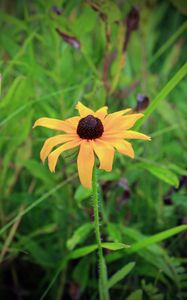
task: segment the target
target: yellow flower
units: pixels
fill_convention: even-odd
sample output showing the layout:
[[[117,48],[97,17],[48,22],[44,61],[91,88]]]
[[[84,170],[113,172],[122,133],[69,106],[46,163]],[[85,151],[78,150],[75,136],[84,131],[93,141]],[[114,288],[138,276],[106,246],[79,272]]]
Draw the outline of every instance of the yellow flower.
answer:
[[[48,156],[48,164],[51,172],[55,172],[57,161],[61,153],[65,151],[76,147],[80,147],[77,159],[78,171],[80,180],[83,186],[90,189],[92,185],[92,172],[96,155],[100,162],[100,169],[107,171],[111,171],[113,162],[115,149],[119,152],[132,158],[134,158],[134,152],[131,144],[125,139],[135,139],[150,140],[150,137],[141,133],[130,130],[129,129],[134,126],[135,122],[139,119],[143,117],[143,114],[139,113],[130,114],[131,108],[108,114],[106,105],[95,112],[85,106],[80,102],[75,106],[79,112],[80,116],[76,116],[65,120],[61,120],[49,118],[41,118],[36,121],[33,127],[40,126],[64,132],[64,134],[57,135],[46,140],[40,152],[40,157],[43,163]],[[61,146],[52,151],[54,147],[61,144]]]

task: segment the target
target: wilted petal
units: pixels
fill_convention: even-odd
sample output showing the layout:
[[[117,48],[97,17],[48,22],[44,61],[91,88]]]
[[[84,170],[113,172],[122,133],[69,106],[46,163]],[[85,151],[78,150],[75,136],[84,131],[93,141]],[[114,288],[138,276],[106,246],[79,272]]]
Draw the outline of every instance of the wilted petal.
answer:
[[[56,29],[57,33],[62,37],[64,41],[73,47],[77,49],[80,49],[80,42],[77,40],[78,39],[65,33],[61,31],[57,28]]]
[[[146,109],[149,104],[149,99],[148,97],[141,94],[138,94],[137,99],[137,105],[135,109],[138,113],[139,112]]]

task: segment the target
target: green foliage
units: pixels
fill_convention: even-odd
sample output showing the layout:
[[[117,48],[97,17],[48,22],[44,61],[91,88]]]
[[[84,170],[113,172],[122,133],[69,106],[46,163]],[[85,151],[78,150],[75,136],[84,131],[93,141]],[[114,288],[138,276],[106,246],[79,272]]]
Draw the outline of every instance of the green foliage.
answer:
[[[91,253],[97,249],[97,245],[89,245],[91,246],[86,246],[75,250],[70,253],[69,258],[72,259],[76,259],[82,257]]]
[[[104,243],[102,243],[102,248],[105,248],[111,250],[118,250],[128,248],[131,246],[121,243],[113,242],[115,243],[106,242]]]
[[[138,289],[140,290],[137,290],[130,294],[130,296],[128,296],[127,300],[142,300],[142,290]]]
[[[179,184],[179,180],[177,176],[168,168],[160,166],[155,165],[151,163],[143,163],[145,162],[141,163],[138,166],[147,170],[152,174],[158,178],[164,181],[172,186],[176,187],[177,188]]]
[[[78,244],[87,237],[87,236],[93,229],[93,227],[91,223],[86,223],[81,226],[74,232],[72,237],[71,238],[67,240],[67,248],[70,250],[74,249],[77,244]]]
[[[129,263],[119,270],[113,275],[112,276],[108,281],[108,287],[110,288],[120,281],[121,280],[132,270],[135,265],[135,264],[136,263],[133,262]]]
[[[129,107],[137,109],[137,95],[142,94],[149,98],[149,104],[144,110],[145,115],[134,128],[152,136],[151,142],[132,141],[136,154],[134,160],[116,154],[113,169],[109,174],[98,169],[98,175],[100,182],[102,247],[106,258],[109,276],[108,283],[111,299],[127,300],[155,299],[184,300],[186,296],[187,280],[185,269],[186,265],[187,171],[186,140],[187,112],[186,100],[187,51],[186,42],[187,22],[185,18],[186,10],[185,1],[76,1],[72,0],[48,1],[4,1],[0,3],[1,44],[0,53],[0,169],[0,294],[2,299],[14,299],[24,297],[30,299],[98,299],[97,285],[98,277],[97,248],[92,220],[93,215],[91,191],[82,187],[77,176],[76,161],[76,153],[67,153],[60,158],[55,174],[51,174],[46,163],[42,164],[39,157],[39,152],[45,139],[54,135],[53,131],[42,128],[32,129],[35,120],[40,117],[47,117],[63,119],[76,115],[75,106],[78,100],[96,110],[106,104],[111,112]],[[123,48],[127,30],[126,19],[133,6],[138,8],[140,17],[138,29],[131,32],[126,53]],[[56,28],[77,40],[81,47],[73,47],[73,43],[68,43],[56,32]]]

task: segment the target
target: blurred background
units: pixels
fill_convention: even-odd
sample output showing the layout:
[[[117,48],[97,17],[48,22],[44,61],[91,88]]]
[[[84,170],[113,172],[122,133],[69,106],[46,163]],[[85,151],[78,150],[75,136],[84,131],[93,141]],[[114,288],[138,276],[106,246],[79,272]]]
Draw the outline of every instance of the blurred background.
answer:
[[[186,127],[187,107],[186,103],[187,87],[185,80],[179,80],[173,92],[155,102],[161,90],[185,63],[187,50],[186,36],[187,30],[186,16],[187,12],[186,1],[160,1],[156,0],[138,1],[84,1],[78,0],[60,1],[26,1],[20,0],[14,1],[0,0],[0,7],[0,46],[1,97],[0,102],[0,296],[1,300],[18,299],[58,299],[98,299],[97,285],[98,279],[97,253],[84,248],[95,243],[95,235],[92,223],[93,219],[91,192],[81,186],[77,174],[75,154],[68,152],[60,158],[55,175],[50,173],[46,164],[41,163],[39,153],[45,139],[55,134],[52,130],[43,128],[31,129],[35,119],[43,116],[64,119],[78,114],[74,108],[78,100],[96,110],[106,104],[111,112],[129,107],[139,112],[146,111],[154,101],[154,110],[141,127],[141,131],[153,137],[151,142],[133,141],[136,155],[134,160],[116,154],[113,171],[109,173],[99,171],[103,241],[123,242],[132,245],[132,250],[105,251],[108,268],[109,277],[122,269],[121,280],[111,285],[110,293],[111,299],[128,300],[154,299],[156,300],[187,299],[186,249],[187,245],[187,234],[184,226],[177,235],[172,234],[166,240],[167,234],[160,236],[155,234],[187,223],[187,182]],[[131,262],[129,273],[125,275],[122,268]]]

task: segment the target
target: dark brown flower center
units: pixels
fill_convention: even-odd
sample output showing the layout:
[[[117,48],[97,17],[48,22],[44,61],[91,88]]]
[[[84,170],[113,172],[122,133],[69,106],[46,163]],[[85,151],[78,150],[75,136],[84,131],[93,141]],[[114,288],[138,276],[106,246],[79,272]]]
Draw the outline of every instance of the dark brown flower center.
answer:
[[[77,129],[77,134],[81,137],[79,138],[88,139],[95,139],[101,137],[103,133],[104,129],[103,125],[100,119],[97,118],[91,115],[89,115],[86,117],[81,119],[79,122]]]

